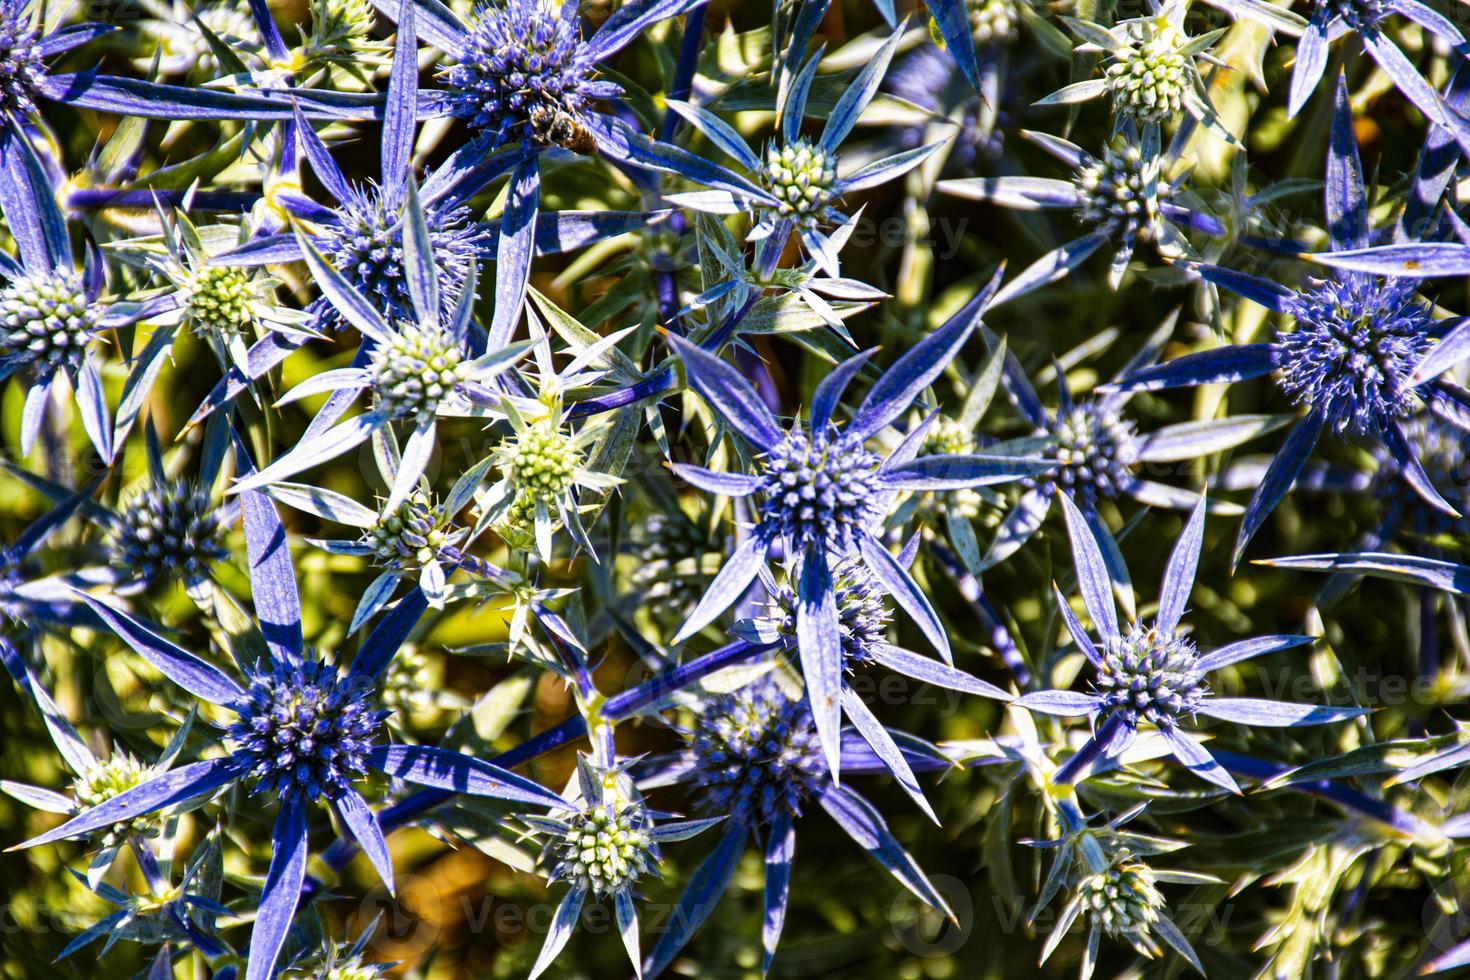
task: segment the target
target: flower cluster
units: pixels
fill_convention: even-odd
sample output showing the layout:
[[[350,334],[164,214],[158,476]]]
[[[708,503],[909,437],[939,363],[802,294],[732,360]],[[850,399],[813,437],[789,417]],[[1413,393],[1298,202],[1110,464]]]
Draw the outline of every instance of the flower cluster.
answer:
[[[542,975],[1081,975],[1403,976],[1465,969],[1469,645],[1470,247],[1470,46],[1459,18],[1415,0],[1147,0],[1138,8],[1044,0],[453,0],[139,0],[127,9],[0,0],[0,664],[0,824],[8,829],[5,977],[114,977],[325,980]],[[30,928],[37,907],[71,930]],[[385,899],[390,929],[360,912]]]

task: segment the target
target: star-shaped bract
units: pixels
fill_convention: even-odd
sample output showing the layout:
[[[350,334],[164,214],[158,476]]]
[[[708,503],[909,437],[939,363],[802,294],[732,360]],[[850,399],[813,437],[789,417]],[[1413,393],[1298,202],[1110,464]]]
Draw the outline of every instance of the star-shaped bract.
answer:
[[[668,339],[683,361],[690,386],[704,398],[728,428],[745,439],[758,461],[756,474],[719,473],[689,464],[674,464],[678,476],[708,492],[734,497],[759,495],[758,520],[724,566],[673,641],[685,641],[715,619],[743,594],[777,546],[796,563],[796,627],[798,650],[823,747],[832,772],[838,772],[840,709],[843,667],[840,622],[832,570],[839,558],[856,556],[948,661],[950,648],[943,625],[922,589],[875,534],[900,492],[948,490],[1001,483],[1045,472],[1053,463],[1036,457],[958,455],[917,457],[928,425],[917,426],[885,460],[865,447],[866,441],[898,418],[939,375],[975,329],[998,284],[998,275],[965,308],[902,356],[875,383],[849,423],[841,429],[832,420],[843,391],[872,353],[859,354],[837,366],[818,387],[808,412],[808,424],[783,431],[747,380],[722,360],[675,336]]]
[[[257,492],[242,493],[242,507],[257,620],[270,654],[253,664],[239,664],[244,683],[162,636],[162,628],[83,593],[81,597],[102,622],[150,664],[195,697],[237,715],[225,731],[231,752],[175,768],[117,795],[17,847],[24,848],[80,836],[247,781],[281,800],[272,835],[271,859],[253,930],[246,980],[269,980],[301,897],[308,854],[307,827],[309,804],[320,800],[331,807],[342,827],[357,841],[391,891],[394,875],[384,836],[368,804],[352,783],[374,770],[429,787],[496,798],[531,807],[565,807],[560,796],[523,777],[460,753],[431,746],[376,744],[376,736],[384,715],[375,705],[376,681],[417,621],[423,606],[405,602],[367,637],[347,671],[307,654],[302,634],[299,596],[282,525],[272,502]]]
[[[1435,323],[1428,307],[1416,298],[1417,280],[1344,271],[1294,290],[1277,282],[1214,265],[1191,263],[1187,266],[1209,281],[1295,321],[1292,331],[1277,331],[1274,342],[1219,347],[1141,369],[1109,387],[1119,390],[1150,390],[1243,380],[1278,372],[1278,387],[1308,412],[1291,431],[1249,502],[1233,552],[1237,562],[1250,540],[1298,476],[1323,432],[1329,429],[1379,439],[1402,468],[1404,477],[1426,502],[1450,514],[1455,511],[1436,490],[1409,446],[1402,421],[1421,401],[1450,422],[1470,431],[1470,413],[1456,408],[1456,388],[1432,375],[1425,377],[1418,365],[1455,323]],[[1325,201],[1330,246],[1333,252],[1364,248],[1370,241],[1367,198],[1345,83],[1340,81],[1328,153]]]
[[[1130,747],[1143,725],[1157,729],[1174,756],[1199,777],[1233,792],[1240,792],[1233,778],[1182,724],[1198,715],[1253,726],[1292,727],[1329,723],[1362,715],[1367,709],[1295,704],[1262,699],[1219,697],[1211,693],[1206,678],[1209,672],[1256,657],[1313,641],[1310,636],[1274,635],[1242,640],[1201,655],[1180,625],[1195,581],[1204,535],[1206,501],[1202,495],[1173,550],[1164,573],[1156,618],[1150,623],[1119,624],[1113,592],[1120,585],[1108,572],[1099,544],[1081,513],[1066,495],[1060,497],[1074,556],[1078,587],[1098,638],[1097,642],[1084,630],[1065,598],[1057,593],[1058,608],[1072,638],[1096,672],[1092,693],[1052,690],[1023,695],[1014,704],[1041,713],[1064,716],[1086,715],[1097,724],[1091,738],[1057,773],[1057,782],[1072,782],[1085,777],[1096,765],[1110,763]]]

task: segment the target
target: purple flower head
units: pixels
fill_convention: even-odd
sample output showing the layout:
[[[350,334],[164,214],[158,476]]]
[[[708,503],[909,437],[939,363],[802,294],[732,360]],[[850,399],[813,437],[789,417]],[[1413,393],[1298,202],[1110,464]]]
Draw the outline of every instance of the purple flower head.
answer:
[[[140,582],[152,584],[166,579],[190,582],[206,578],[211,565],[228,560],[229,552],[222,541],[225,533],[224,517],[207,488],[188,482],[165,482],[150,485],[127,499],[119,513],[108,542],[109,560],[115,567],[132,570]]]
[[[677,476],[706,491],[734,497],[758,495],[758,521],[719,573],[674,639],[677,644],[700,631],[733,604],[766,566],[767,555],[779,545],[795,566],[797,645],[817,727],[832,771],[838,768],[843,667],[841,622],[832,568],[843,558],[857,559],[919,627],[932,645],[949,660],[949,639],[936,611],[903,564],[876,535],[898,496],[907,491],[953,490],[1009,482],[1048,471],[1054,463],[1035,456],[978,455],[918,456],[929,427],[918,425],[885,460],[865,448],[866,440],[892,424],[935,379],[973,333],[999,282],[998,275],[957,315],[904,354],[875,384],[848,424],[838,429],[831,421],[845,388],[866,364],[870,351],[840,363],[815,391],[805,428],[794,425],[784,432],[749,383],[724,361],[671,334],[670,343],[683,361],[690,385],[751,448],[756,474],[717,473],[698,466],[674,464]]]
[[[321,233],[314,237],[315,244],[352,285],[372,302],[389,321],[411,319],[412,305],[404,257],[405,216],[400,195],[387,195],[377,187],[349,185],[350,193],[338,206],[336,223],[323,224]],[[468,208],[436,201],[424,204],[423,215],[439,280],[440,317],[448,321],[459,302],[472,265],[480,260],[491,238],[487,230],[471,221]],[[316,303],[316,314],[324,328],[339,328],[346,323],[326,299]]]
[[[104,312],[95,295],[77,272],[48,271],[11,279],[0,291],[0,364],[12,370],[24,368],[40,379],[52,378],[58,371],[74,373],[83,365],[88,347],[100,332]]]
[[[1409,414],[1418,404],[1411,379],[1418,362],[1433,345],[1431,330],[1433,321],[1428,308],[1416,298],[1415,281],[1345,274],[1316,282],[1307,290],[1299,291],[1285,301],[1285,312],[1295,320],[1291,330],[1278,332],[1275,353],[1281,387],[1297,404],[1320,412],[1326,425],[1342,433],[1379,435],[1399,417]]]
[[[368,753],[388,712],[375,709],[375,686],[340,672],[333,664],[320,660],[309,660],[299,663],[270,663],[250,678],[246,696],[237,704],[238,718],[226,731],[249,777],[256,781],[255,791],[288,798],[299,795],[309,800],[338,798],[367,771]]]
[[[615,84],[593,81],[594,57],[581,38],[576,0],[499,0],[481,8],[470,22],[457,63],[441,72],[451,114],[492,135],[494,145],[515,141],[545,146],[572,139],[584,129],[589,102],[618,96],[620,90]]]
[[[1208,689],[1203,677],[1198,652],[1188,637],[1160,629],[1157,624],[1134,623],[1122,636],[1106,638],[1098,652],[1100,661],[1094,686],[1104,716],[1120,715],[1132,729],[1145,722],[1160,727],[1171,726],[1181,719],[1193,716]]]
[[[1134,469],[1139,461],[1140,441],[1134,421],[1122,416],[1112,398],[1079,398],[1069,406],[1047,411],[1047,425],[1036,429],[1034,435],[1055,440],[1058,465],[1054,471],[1042,477],[1022,481],[1022,486],[1038,488],[1048,496],[1060,489],[1068,493],[1085,509],[1094,508],[1099,499],[1116,497],[1130,489],[1135,483]]]
[[[693,770],[690,778],[701,812],[728,815],[731,820],[751,827],[771,825],[779,816],[796,817],[824,774],[821,747],[807,701],[792,697],[769,675],[734,692],[718,696],[702,706],[694,722],[691,755]]]
[[[1309,636],[1273,635],[1239,641],[1202,655],[1180,625],[1192,592],[1204,539],[1206,500],[1201,496],[1169,558],[1161,587],[1157,616],[1150,622],[1134,621],[1121,629],[1114,598],[1115,589],[1131,590],[1125,567],[1119,576],[1110,571],[1099,541],[1081,512],[1065,494],[1060,496],[1074,555],[1079,591],[1099,639],[1094,641],[1058,592],[1058,610],[1071,638],[1097,673],[1092,692],[1044,691],[1023,695],[1014,704],[1040,713],[1064,716],[1086,715],[1098,722],[1093,736],[1056,772],[1057,783],[1072,783],[1099,767],[1110,765],[1131,746],[1143,725],[1158,730],[1173,756],[1200,777],[1234,793],[1240,791],[1232,776],[1184,726],[1198,715],[1254,726],[1292,727],[1330,723],[1362,715],[1367,709],[1331,707],[1248,698],[1219,697],[1212,694],[1204,678],[1213,670],[1313,641]]]
[[[1381,259],[1371,254],[1368,201],[1345,82],[1340,80],[1328,149],[1324,200],[1330,251],[1317,259],[1337,268],[1328,279],[1312,279],[1296,291],[1268,279],[1205,263],[1180,263],[1207,279],[1293,321],[1291,329],[1278,329],[1272,342],[1219,347],[1134,371],[1107,388],[1118,391],[1150,390],[1248,379],[1276,373],[1279,389],[1306,410],[1258,485],[1245,514],[1235,547],[1235,560],[1301,472],[1324,430],[1374,437],[1398,460],[1405,478],[1428,504],[1455,516],[1411,451],[1402,424],[1419,402],[1440,410],[1445,419],[1470,431],[1464,410],[1442,410],[1456,398],[1456,389],[1437,376],[1461,359],[1461,332],[1434,321],[1427,305],[1416,298],[1419,278],[1378,274]]]
[[[0,113],[11,118],[24,118],[36,110],[35,97],[40,94],[45,69],[39,31],[33,24],[29,9],[31,0],[0,0]]]

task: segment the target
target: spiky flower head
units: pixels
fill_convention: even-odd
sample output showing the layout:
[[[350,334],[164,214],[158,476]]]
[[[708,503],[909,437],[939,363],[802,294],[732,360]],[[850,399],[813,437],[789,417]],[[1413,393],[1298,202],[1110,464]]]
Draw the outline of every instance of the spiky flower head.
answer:
[[[82,813],[148,781],[157,774],[129,753],[118,751],[105,761],[101,761],[73,781],[72,791],[76,806],[75,812]],[[155,822],[155,817],[150,816],[116,823],[105,832],[104,845],[110,845],[118,842],[130,832],[146,832],[149,825]]]
[[[517,432],[503,451],[504,467],[514,486],[530,504],[539,499],[551,506],[574,485],[577,471],[584,461],[582,452],[576,447],[573,436],[552,415],[530,424],[524,431]]]
[[[45,71],[39,32],[33,25],[29,9],[29,0],[0,0],[0,113],[13,118],[25,118],[35,111],[34,97],[38,94]]]
[[[1025,0],[967,0],[966,5],[973,38],[977,47],[1000,43],[1008,43],[1017,39],[1020,14],[1017,4]]]
[[[667,514],[660,511],[651,511],[634,522],[628,551],[637,558],[630,577],[633,590],[657,618],[673,618],[688,612],[703,595],[711,577],[701,567],[701,558],[717,550],[704,530],[682,514]]]
[[[1125,29],[1130,42],[1125,50],[1115,54],[1105,73],[1108,89],[1116,112],[1146,122],[1162,122],[1174,118],[1182,110],[1185,90],[1190,83],[1187,73],[1190,66],[1189,56],[1181,51],[1189,40],[1174,23],[1169,13],[1165,12],[1151,17],[1129,21]]]
[[[1352,29],[1361,31],[1372,27],[1388,15],[1393,9],[1392,5],[1385,0],[1315,0],[1316,8],[1326,13],[1329,20],[1340,16]]]
[[[873,661],[872,651],[877,644],[886,643],[891,614],[884,599],[885,593],[860,558],[845,558],[833,566],[832,573],[845,666],[850,670],[855,666]],[[797,598],[793,589],[781,586],[772,598],[767,625],[795,646]]]
[[[372,355],[370,369],[373,374],[376,409],[397,416],[429,417],[435,414],[439,406],[453,394],[457,386],[468,377],[470,368],[454,338],[441,327],[433,323],[421,324],[400,320],[397,330]]]
[[[442,508],[435,506],[426,490],[420,489],[415,491],[391,513],[380,517],[378,523],[364,532],[361,542],[371,548],[374,559],[381,566],[412,572],[437,559],[441,548],[464,536],[456,534]]]
[[[772,143],[767,146],[764,163],[759,175],[761,185],[780,202],[777,212],[780,217],[793,220],[799,227],[812,226],[821,218],[834,196],[837,178],[836,157],[812,141],[801,138],[791,143]]]
[[[1079,170],[1074,181],[1083,194],[1083,202],[1077,212],[1079,220],[1088,225],[1112,228],[1115,236],[1150,241],[1158,239],[1162,232],[1161,204],[1173,195],[1172,185],[1159,178],[1157,161],[1146,161],[1143,152],[1136,144],[1131,143],[1120,148],[1106,147],[1103,159],[1086,162]]]
[[[1135,623],[1117,640],[1106,641],[1100,653],[1102,662],[1094,685],[1105,713],[1121,715],[1131,729],[1145,722],[1161,728],[1171,727],[1180,719],[1194,713],[1208,689],[1194,644],[1185,636],[1162,632],[1153,626]]]
[[[652,872],[658,865],[658,851],[650,832],[651,821],[646,806],[636,802],[620,806],[610,802],[584,802],[580,808],[560,817],[565,829],[551,834],[542,861],[552,865],[551,880],[565,880],[590,890],[598,897],[631,887],[642,874]]]
[[[151,583],[166,578],[189,580],[205,575],[210,564],[228,559],[229,554],[223,543],[225,527],[208,491],[191,483],[154,484],[133,496],[124,504],[111,536],[110,557],[116,567],[133,570],[141,581]]]
[[[45,378],[60,369],[74,370],[80,366],[101,319],[100,311],[92,302],[81,276],[67,271],[17,277],[0,290],[0,357],[15,359]]]
[[[1338,431],[1359,434],[1381,432],[1396,418],[1410,412],[1416,402],[1408,384],[1416,364],[1432,344],[1430,310],[1415,299],[1414,281],[1351,275],[1317,281],[1287,300],[1287,312],[1296,320],[1292,331],[1276,334],[1281,386],[1294,401],[1320,412],[1326,424]]]
[[[367,754],[387,712],[374,708],[375,693],[372,686],[342,674],[332,664],[315,659],[296,666],[275,662],[251,678],[246,700],[239,709],[239,719],[227,729],[238,755],[250,763],[249,775],[257,780],[257,790],[284,796],[333,799],[366,772]]]
[[[1113,938],[1146,937],[1161,915],[1165,902],[1157,888],[1152,870],[1140,862],[1126,861],[1084,877],[1078,885],[1080,901],[1091,924]]]
[[[854,530],[871,525],[879,516],[875,475],[881,459],[858,442],[847,438],[829,425],[814,436],[795,428],[761,459],[761,525],[764,533],[777,534],[800,550],[809,544],[827,543],[849,551]]]
[[[400,206],[391,207],[378,188],[355,189],[337,210],[338,222],[323,226],[315,242],[337,270],[391,321],[415,319],[404,266],[404,215]],[[423,204],[424,219],[439,280],[440,318],[448,321],[459,301],[467,278],[485,240],[485,232],[471,220],[468,210],[462,206],[445,207],[433,201]],[[316,308],[325,328],[341,325],[341,317],[329,303],[319,303]]]
[[[805,699],[793,698],[769,675],[734,692],[717,696],[702,707],[696,719],[690,753],[701,811],[723,815],[747,825],[770,824],[779,814],[799,815],[803,801],[812,794],[825,768],[811,711]]]
[[[185,290],[187,319],[198,329],[206,333],[228,336],[240,333],[252,323],[254,305],[260,298],[259,291],[248,269],[238,267],[206,265],[194,272]]]
[[[1039,480],[1024,479],[1023,486],[1038,487],[1049,496],[1058,489],[1068,492],[1078,504],[1086,509],[1094,507],[1099,499],[1119,496],[1133,479],[1133,469],[1138,463],[1138,443],[1135,424],[1131,420],[1121,417],[1114,407],[1102,400],[1087,399],[1076,402],[1070,409],[1048,413],[1048,426],[1037,430],[1035,435],[1055,439],[1058,467]]]
[[[477,129],[488,131],[497,145],[514,141],[537,142],[537,120],[548,118],[580,121],[586,114],[589,101],[601,92],[591,79],[593,66],[581,42],[576,3],[554,3],[549,0],[500,0],[482,8],[472,22],[457,63],[441,75],[450,93],[450,112]]]

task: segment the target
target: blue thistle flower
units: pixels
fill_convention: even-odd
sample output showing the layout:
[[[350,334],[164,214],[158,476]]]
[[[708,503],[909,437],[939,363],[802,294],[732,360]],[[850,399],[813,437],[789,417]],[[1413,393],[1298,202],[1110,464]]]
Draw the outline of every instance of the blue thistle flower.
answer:
[[[1204,536],[1206,501],[1202,495],[1170,556],[1161,587],[1158,614],[1152,622],[1130,622],[1126,631],[1120,629],[1113,596],[1115,587],[1131,592],[1127,576],[1111,575],[1099,542],[1079,509],[1063,494],[1061,500],[1075,560],[1079,590],[1101,641],[1093,642],[1058,591],[1058,608],[1073,640],[1097,673],[1092,692],[1044,691],[1025,694],[1013,703],[1047,715],[1087,716],[1098,724],[1088,741],[1055,773],[1057,783],[1075,783],[1098,767],[1111,764],[1131,746],[1142,726],[1156,728],[1175,757],[1199,777],[1238,794],[1236,780],[1184,726],[1197,715],[1254,726],[1292,727],[1330,723],[1362,715],[1367,709],[1292,704],[1263,699],[1220,697],[1208,690],[1207,673],[1246,660],[1313,641],[1309,636],[1277,635],[1239,641],[1202,655],[1179,625],[1193,587]]]
[[[119,567],[133,570],[139,583],[152,584],[168,578],[191,583],[207,578],[211,565],[229,559],[229,552],[224,546],[225,522],[210,492],[197,484],[186,482],[148,486],[124,502],[108,544],[110,561]]]
[[[308,851],[308,808],[313,801],[328,803],[346,833],[358,842],[391,892],[394,874],[383,831],[353,781],[373,770],[421,785],[507,800],[519,806],[560,807],[566,801],[530,780],[460,753],[435,747],[379,744],[373,739],[388,713],[377,708],[377,680],[418,620],[424,606],[406,601],[400,615],[387,617],[363,643],[347,672],[307,655],[302,633],[299,596],[279,516],[267,498],[249,491],[241,499],[258,625],[257,639],[271,652],[252,666],[243,666],[244,686],[216,666],[162,637],[162,628],[82,592],[77,595],[106,626],[159,671],[192,694],[238,717],[224,730],[232,751],[153,776],[17,847],[29,847],[80,836],[190,800],[211,796],[228,786],[246,781],[282,800],[272,833],[271,866],[259,904],[245,980],[266,980],[272,975],[302,894]],[[245,473],[252,472],[247,455],[236,446]]]
[[[8,193],[0,196],[0,207],[19,251],[19,261],[0,262],[0,344],[0,380],[19,374],[28,382],[21,426],[21,448],[27,455],[34,446],[58,380],[65,377],[75,394],[84,429],[104,463],[112,460],[115,437],[93,343],[106,332],[120,326],[123,321],[109,316],[109,305],[99,300],[105,284],[105,270],[91,252],[79,269],[74,259],[73,245],[48,175],[28,143],[7,138],[0,130],[0,168],[9,167]]]
[[[245,697],[237,703],[238,719],[225,730],[249,778],[255,781],[255,790],[286,799],[299,796],[311,801],[339,798],[368,771],[368,753],[388,711],[375,709],[376,693],[373,685],[343,674],[331,663],[310,660],[299,663],[271,663],[250,678]]]
[[[824,774],[821,747],[808,702],[793,698],[769,675],[734,692],[715,697],[701,709],[693,724],[690,754],[692,769],[689,779],[701,812],[726,815],[733,821],[754,828],[774,825],[780,817],[800,817],[803,803],[814,794]]]
[[[7,118],[26,118],[36,110],[35,100],[41,94],[45,68],[41,44],[41,32],[33,24],[29,12],[30,0],[0,0],[0,112]]]
[[[335,221],[324,224],[312,241],[331,263],[389,322],[411,319],[413,310],[405,262],[403,195],[371,186],[347,185],[348,194],[335,213]],[[468,207],[438,200],[423,204],[423,216],[439,281],[440,319],[449,320],[460,301],[472,267],[488,254],[487,247],[492,237],[488,229],[471,221]],[[324,297],[315,303],[313,310],[322,329],[340,328],[346,322]]]
[[[1243,415],[1165,425],[1149,433],[1139,432],[1136,421],[1126,412],[1130,396],[1121,392],[1072,392],[1063,362],[1072,362],[1081,349],[1063,354],[1052,364],[1057,390],[1055,406],[1047,406],[1006,341],[982,327],[982,334],[992,354],[971,382],[959,418],[951,423],[946,451],[967,451],[986,441],[979,423],[989,410],[997,387],[1002,388],[1030,431],[1009,445],[1033,444],[1056,458],[1054,470],[1018,481],[1019,495],[1001,520],[988,549],[981,555],[972,529],[945,514],[951,537],[972,575],[979,575],[1021,549],[1045,522],[1057,493],[1065,494],[1087,517],[1097,535],[1106,541],[1112,537],[1096,514],[1099,502],[1128,497],[1148,506],[1188,510],[1199,500],[1194,492],[1146,478],[1142,467],[1193,460],[1233,448],[1286,422],[1285,416]],[[1155,360],[1178,319],[1176,310],[1143,342],[1114,377],[1118,379]],[[1214,503],[1215,512],[1239,511],[1229,503]]]
[[[1402,423],[1420,401],[1434,408],[1455,402],[1455,391],[1435,376],[1454,363],[1459,344],[1434,343],[1442,329],[1415,295],[1418,279],[1377,275],[1348,269],[1295,290],[1266,279],[1209,264],[1180,262],[1205,279],[1295,321],[1291,331],[1278,330],[1274,342],[1215,348],[1135,371],[1106,388],[1119,391],[1152,390],[1253,378],[1277,372],[1280,390],[1306,410],[1260,482],[1246,510],[1234,551],[1235,561],[1298,476],[1324,430],[1368,436],[1380,441],[1401,467],[1401,472],[1426,503],[1450,515],[1458,514],[1434,486],[1407,442]],[[1345,82],[1340,79],[1328,153],[1325,202],[1331,251],[1357,254],[1369,244],[1367,199]],[[1443,410],[1446,420],[1470,430],[1462,412]]]
[[[617,99],[623,92],[616,83],[591,78],[595,65],[615,55],[653,24],[700,7],[706,0],[638,0],[622,5],[591,37],[581,38],[577,0],[498,0],[480,9],[469,24],[446,8],[438,8],[425,38],[456,62],[441,74],[448,88],[429,95],[434,110],[468,120],[482,134],[454,154],[449,166],[456,195],[463,201],[501,175],[510,173],[510,186],[496,246],[496,304],[485,347],[492,351],[508,343],[519,320],[529,279],[530,262],[540,243],[558,240],[550,225],[538,222],[541,177],[538,158],[545,152],[569,150],[583,154],[600,153],[635,166],[647,166],[629,156],[628,139],[643,139],[623,122],[590,110],[591,102]],[[416,21],[413,0],[401,0],[394,15],[399,27],[394,76],[403,91],[416,93]],[[405,109],[390,129],[405,132],[412,126],[414,97],[399,100]]]
[[[1304,409],[1319,411],[1325,425],[1340,433],[1379,434],[1420,404],[1412,391],[1414,368],[1433,345],[1433,321],[1428,307],[1416,298],[1416,284],[1413,280],[1376,278],[1349,273],[1317,281],[1283,301],[1286,315],[1294,319],[1293,329],[1276,333],[1276,356],[1282,390]]]
[[[840,233],[851,221],[834,206],[846,194],[881,185],[913,169],[946,143],[943,139],[846,170],[839,168],[840,148],[875,95],[901,38],[902,30],[894,32],[845,89],[817,140],[802,135],[809,93],[822,53],[813,54],[798,74],[781,110],[780,132],[759,154],[727,123],[706,108],[683,100],[669,100],[669,108],[740,166],[743,174],[700,159],[689,152],[633,139],[630,162],[655,170],[684,175],[710,190],[668,196],[669,200],[706,213],[725,214],[744,209],[756,219],[747,239],[757,243],[756,271],[767,282],[775,272],[783,248],[793,232],[819,268],[834,278],[840,275],[838,253],[847,235]],[[830,236],[823,227],[837,228]]]
[[[872,352],[848,359],[823,381],[813,400],[806,425],[783,432],[747,380],[718,358],[672,334],[668,340],[684,363],[690,385],[751,448],[758,472],[750,474],[717,473],[695,465],[673,464],[675,474],[705,491],[737,497],[759,494],[758,521],[718,575],[673,641],[679,643],[700,631],[737,600],[765,566],[767,555],[778,546],[797,566],[797,646],[817,726],[832,772],[838,770],[842,676],[841,627],[831,569],[844,557],[859,558],[947,661],[950,649],[944,629],[928,598],[874,533],[903,491],[949,490],[1002,483],[1048,471],[1053,462],[1035,457],[970,455],[916,457],[928,427],[907,434],[902,447],[884,459],[865,448],[866,440],[891,424],[939,374],[976,327],[998,284],[998,276],[956,316],[906,353],[876,383],[850,423],[841,430],[830,421],[842,393]]]
[[[724,815],[698,820],[654,819],[671,816],[650,811],[627,772],[629,762],[615,762],[609,741],[595,740],[603,765],[579,754],[576,773],[566,793],[572,806],[543,816],[530,814],[522,819],[545,844],[538,863],[549,872],[548,882],[567,882],[571,887],[560,903],[553,924],[527,980],[534,980],[555,960],[565,945],[587,899],[612,899],[618,928],[635,972],[641,963],[635,887],[642,876],[658,873],[661,860],[660,842],[686,840],[725,820]]]
[[[702,698],[696,703],[686,749],[671,759],[649,760],[639,784],[644,789],[676,782],[689,787],[701,812],[724,815],[727,829],[715,848],[693,874],[653,952],[643,964],[643,973],[652,977],[662,972],[709,916],[719,896],[729,887],[743,849],[752,837],[764,840],[766,879],[766,926],[763,931],[764,967],[768,971],[779,941],[786,913],[795,847],[795,823],[807,802],[815,800],[852,839],[927,905],[953,917],[946,901],[895,838],[876,809],[845,782],[837,786],[823,760],[824,746],[808,699],[787,692],[793,681],[776,677],[777,667],[733,692]],[[946,753],[901,733],[908,765],[919,771],[940,771],[955,764]],[[889,762],[855,745],[844,744],[844,776],[890,772]]]
[[[622,90],[613,83],[594,81],[595,61],[590,48],[582,43],[577,4],[547,0],[499,0],[481,7],[471,20],[455,65],[442,69],[440,75],[448,91],[444,99],[452,115],[466,120],[472,127],[488,131],[494,146],[514,140],[543,145],[551,144],[552,126],[565,126],[571,132],[584,126],[590,102],[616,97]]]
[[[1120,139],[1105,145],[1101,158],[1062,138],[1024,130],[1021,135],[1075,170],[1072,180],[1028,177],[963,178],[940,181],[935,189],[963,198],[1024,210],[1053,209],[1072,211],[1086,233],[1048,252],[1008,283],[995,299],[996,306],[1060,280],[1109,242],[1116,246],[1107,280],[1114,291],[1120,286],[1138,245],[1153,243],[1164,257],[1173,259],[1193,254],[1184,232],[1195,231],[1217,238],[1228,231],[1217,218],[1184,204],[1183,185],[1187,172],[1172,181],[1170,174],[1178,165],[1181,140],[1174,140],[1164,151],[1158,126],[1145,124],[1141,132],[1131,118],[1119,125]]]

